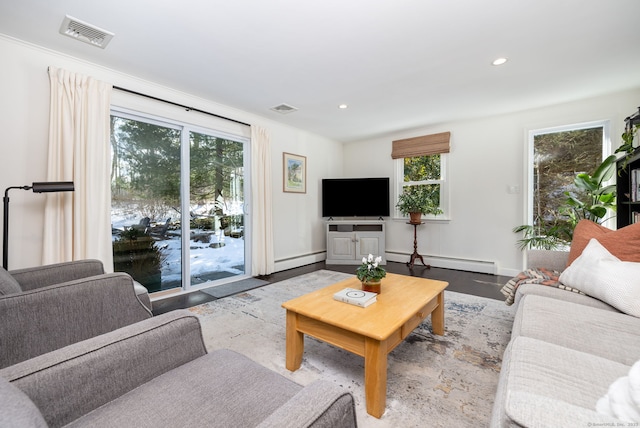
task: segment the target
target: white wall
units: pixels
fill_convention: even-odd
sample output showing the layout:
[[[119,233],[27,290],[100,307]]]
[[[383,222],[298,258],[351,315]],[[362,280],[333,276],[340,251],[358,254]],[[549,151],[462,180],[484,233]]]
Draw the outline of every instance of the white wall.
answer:
[[[418,253],[429,256],[433,266],[439,266],[482,271],[510,276],[523,269],[523,255],[516,245],[519,236],[512,232],[513,227],[526,223],[526,163],[528,131],[538,129],[608,119],[611,125],[611,140],[614,148],[620,144],[620,136],[624,130],[624,118],[635,112],[640,104],[640,88],[633,90],[561,105],[470,121],[459,121],[395,134],[380,138],[347,144],[344,150],[346,176],[370,176],[387,175],[392,177],[392,188],[395,189],[393,161],[390,156],[393,140],[447,131],[451,131],[451,152],[449,156],[449,176],[451,197],[450,220],[430,222],[419,227]],[[387,226],[387,259],[394,261],[407,261],[413,249],[413,229],[402,219],[391,219]],[[512,185],[520,186],[520,194],[511,194],[506,191]]]
[[[453,122],[346,145],[254,115],[174,90],[154,83],[5,37],[0,35],[0,57],[4,58],[0,72],[0,122],[3,133],[0,143],[0,189],[45,180],[48,132],[49,86],[47,67],[51,65],[90,75],[113,84],[267,128],[271,134],[272,150],[275,251],[276,269],[281,270],[324,259],[326,247],[323,220],[320,216],[320,179],[327,177],[393,176],[393,163],[390,157],[392,140],[451,130],[452,151],[450,155],[451,221],[425,224],[419,228],[419,253],[432,256],[433,265],[481,270],[488,269],[498,274],[511,275],[522,269],[522,254],[516,247],[517,236],[511,232],[512,228],[525,222],[525,194],[507,194],[507,186],[518,185],[524,190],[526,169],[524,161],[529,130],[597,120],[610,120],[613,145],[618,145],[625,117],[636,111],[640,101],[640,89],[557,106],[466,122]],[[13,269],[40,264],[43,220],[44,195],[15,190],[10,193],[11,211],[9,267]],[[282,193],[282,152],[306,156],[308,164],[307,194]],[[412,250],[412,230],[402,218],[389,221],[387,229],[387,256],[389,260],[406,261]]]
[[[276,266],[278,270],[301,265],[324,257],[325,241],[319,203],[319,179],[326,176],[339,176],[342,171],[342,144],[307,132],[280,124],[271,120],[177,91],[154,83],[31,45],[0,35],[0,57],[4,60],[0,72],[0,123],[3,133],[0,139],[0,189],[17,185],[30,185],[33,181],[45,181],[48,140],[49,86],[47,67],[53,66],[89,75],[122,87],[267,128],[271,136],[272,151],[275,247]],[[44,195],[13,189],[10,193],[9,269],[40,265],[44,202]],[[285,194],[282,190],[282,151],[307,156],[308,166],[308,188],[306,194]],[[133,98],[119,95],[114,92],[114,98],[119,104],[130,102],[126,107],[135,108]]]

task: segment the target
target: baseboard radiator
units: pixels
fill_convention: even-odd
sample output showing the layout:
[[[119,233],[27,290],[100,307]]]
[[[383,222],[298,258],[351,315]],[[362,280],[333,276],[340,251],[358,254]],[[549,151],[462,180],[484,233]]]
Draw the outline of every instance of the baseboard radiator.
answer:
[[[498,270],[496,262],[438,256],[432,256],[422,255],[425,263],[435,267],[490,274],[496,275]],[[326,251],[322,251],[288,258],[279,259],[275,261],[275,271],[277,272],[299,267],[326,260]],[[406,263],[410,260],[411,254],[398,252],[390,252],[385,252],[387,261]],[[422,266],[418,259],[416,267]]]
[[[274,264],[275,268],[275,272],[278,272],[307,265],[310,264],[323,261],[326,259],[326,251],[320,251],[318,252],[310,253],[308,254],[275,260]]]
[[[422,255],[425,263],[434,267],[490,274],[496,275],[498,270],[496,263],[491,261],[475,260],[441,256]],[[387,251],[386,254],[387,261],[400,262],[408,262],[411,257],[410,253],[391,252]],[[416,260],[415,265],[416,267],[422,266],[419,260]]]

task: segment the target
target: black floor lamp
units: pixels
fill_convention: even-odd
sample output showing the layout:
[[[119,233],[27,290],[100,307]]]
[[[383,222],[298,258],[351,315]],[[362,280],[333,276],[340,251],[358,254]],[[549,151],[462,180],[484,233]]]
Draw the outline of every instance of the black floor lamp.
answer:
[[[5,190],[3,200],[4,205],[3,220],[3,268],[8,270],[8,236],[9,214],[9,199],[8,194],[9,190],[14,189],[31,190],[35,193],[54,192],[74,191],[74,182],[35,182],[30,186],[15,186],[9,187]]]

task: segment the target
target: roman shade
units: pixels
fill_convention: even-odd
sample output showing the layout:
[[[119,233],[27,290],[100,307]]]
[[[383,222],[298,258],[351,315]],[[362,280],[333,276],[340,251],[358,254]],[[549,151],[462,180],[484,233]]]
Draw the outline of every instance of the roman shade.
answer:
[[[435,154],[450,153],[450,132],[443,132],[441,133],[433,134],[393,141],[392,144],[392,153],[391,155],[393,159],[431,155]]]

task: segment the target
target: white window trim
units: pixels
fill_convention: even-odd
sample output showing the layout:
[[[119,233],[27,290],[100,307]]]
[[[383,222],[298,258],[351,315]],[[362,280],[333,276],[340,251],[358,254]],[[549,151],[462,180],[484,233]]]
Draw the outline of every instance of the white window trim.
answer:
[[[421,216],[423,221],[432,222],[441,222],[450,220],[450,198],[448,174],[448,158],[449,154],[443,152],[440,156],[441,178],[438,180],[429,180],[409,182],[404,183],[404,158],[399,158],[394,160],[395,179],[396,187],[393,202],[393,220],[405,221],[408,220],[408,216],[403,216],[396,206],[399,196],[403,191],[403,187],[410,185],[429,184],[440,184],[440,207],[444,213],[437,215],[430,214]]]
[[[526,174],[524,187],[527,191],[525,202],[526,205],[525,212],[524,224],[533,224],[533,178],[534,170],[533,166],[534,152],[534,139],[537,135],[587,129],[599,127],[603,128],[602,155],[603,160],[613,153],[610,136],[611,120],[599,120],[587,122],[537,129],[528,130],[528,143],[526,161],[526,166],[527,174]],[[615,218],[610,218],[605,221],[603,225],[611,229],[616,229]],[[615,184],[615,177],[613,177],[608,184]]]

